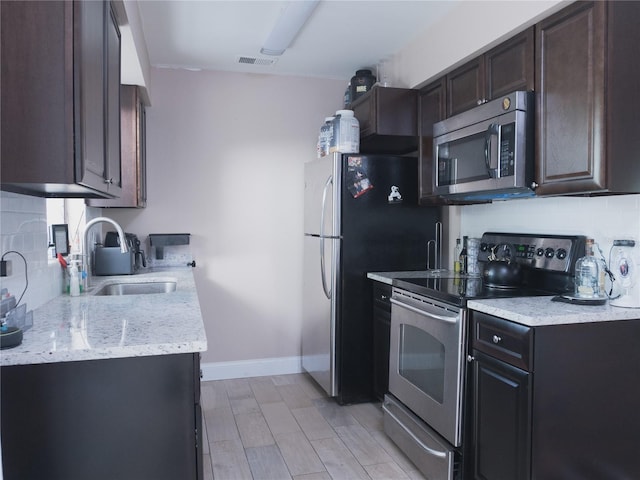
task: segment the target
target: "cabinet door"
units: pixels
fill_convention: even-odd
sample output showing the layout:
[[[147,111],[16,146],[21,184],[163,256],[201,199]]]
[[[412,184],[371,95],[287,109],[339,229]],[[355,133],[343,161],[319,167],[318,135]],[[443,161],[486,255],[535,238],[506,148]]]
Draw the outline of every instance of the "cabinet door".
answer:
[[[90,199],[86,200],[87,205],[98,207],[121,207],[144,208],[146,204],[146,187],[145,112],[145,108],[140,95],[139,88],[134,85],[121,85],[120,90],[120,115],[122,178],[122,191],[118,198],[108,199]]]
[[[445,110],[446,80],[443,76],[441,79],[429,85],[420,91],[419,96],[419,176],[419,196],[421,204],[429,204],[439,198],[433,196],[433,125],[445,118]]]
[[[121,109],[120,92],[121,56],[121,41],[120,32],[112,8],[108,7],[106,23],[106,88],[105,92],[107,109],[106,114],[106,129],[105,133],[107,170],[106,181],[107,190],[109,194],[119,196],[122,189],[121,150],[120,146],[121,140],[120,109]]]
[[[534,89],[534,66],[535,62],[534,51],[534,28],[532,27],[500,45],[485,54],[486,86],[486,98],[490,100],[512,92],[521,90],[530,91]]]
[[[73,111],[68,105],[73,103],[73,85],[69,77],[73,67],[73,46],[67,33],[73,28],[73,5],[69,2],[0,2],[0,13],[1,57],[2,61],[0,95],[1,133],[0,178],[3,188],[22,193],[23,186],[29,184],[73,182],[75,173],[73,167]]]
[[[108,178],[106,134],[117,128],[107,126],[107,108],[115,109],[116,98],[108,108],[105,85],[107,81],[119,82],[119,66],[107,69],[107,56],[119,59],[119,41],[116,24],[111,23],[109,32],[106,27],[109,16],[109,1],[84,1],[0,2],[2,47],[1,92],[2,96],[1,149],[2,188],[9,191],[41,196],[88,197],[102,197],[119,193],[104,182]],[[110,170],[119,177],[118,166],[113,164]],[[106,41],[111,45],[107,51]]]
[[[76,57],[74,66],[79,83],[76,93],[76,156],[76,177],[79,183],[102,191],[106,190],[107,167],[105,156],[106,149],[105,140],[106,125],[105,102],[105,18],[107,5],[103,2],[74,2],[75,16],[74,50]]]
[[[360,153],[368,153],[403,154],[416,151],[418,138],[417,129],[417,91],[412,89],[395,88],[374,86],[371,90],[351,104],[355,116],[358,120],[360,125]]]
[[[537,24],[536,41],[536,89],[537,93],[536,118],[536,181],[539,185],[536,191],[537,195],[589,192],[604,190],[606,185],[605,154],[605,45],[606,39],[604,26],[607,2],[578,2]]]
[[[473,471],[475,480],[522,480],[530,478],[531,450],[531,413],[530,388],[531,374],[497,360],[478,351],[473,351],[473,396],[474,400],[473,411]]]
[[[390,300],[392,291],[392,286],[378,282],[374,282],[373,291],[373,370],[373,385],[374,395],[378,400],[382,400],[384,396],[388,391],[390,336],[391,308]]]
[[[482,55],[455,70],[450,73],[446,76],[447,106],[447,117],[452,116],[472,108],[485,101],[484,63]]]
[[[384,396],[388,391],[389,371],[390,330],[391,314],[383,309],[374,307],[373,312],[373,338],[374,358],[373,365],[374,369],[373,382],[374,386],[373,388],[375,397],[379,400],[382,400]]]
[[[199,368],[191,353],[172,355],[150,356],[2,367],[0,404],[2,419],[1,432],[3,455],[3,471],[6,479],[35,480],[65,480],[76,479],[109,480],[117,479],[194,480],[201,478],[202,452],[201,443],[197,435],[199,408]],[[38,452],[38,461],[34,461],[34,452]]]

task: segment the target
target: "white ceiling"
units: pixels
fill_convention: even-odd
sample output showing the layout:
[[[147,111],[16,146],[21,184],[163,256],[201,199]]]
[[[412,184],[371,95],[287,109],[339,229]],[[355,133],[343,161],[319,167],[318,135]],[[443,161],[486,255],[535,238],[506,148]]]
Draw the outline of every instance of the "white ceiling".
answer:
[[[289,2],[272,0],[253,1],[247,0],[145,0],[137,2],[151,66],[158,67],[213,70],[348,79],[361,67],[373,67],[400,50],[419,34],[447,13],[458,0],[321,0],[310,18],[284,54],[276,58],[260,54],[260,48],[268,36],[283,8]],[[237,63],[240,56],[262,59],[277,59],[274,65],[255,65]]]

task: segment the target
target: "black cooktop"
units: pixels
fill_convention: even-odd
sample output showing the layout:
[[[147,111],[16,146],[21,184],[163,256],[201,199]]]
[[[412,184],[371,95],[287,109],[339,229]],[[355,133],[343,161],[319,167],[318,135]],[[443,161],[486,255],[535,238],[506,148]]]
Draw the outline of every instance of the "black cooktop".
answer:
[[[500,246],[509,253],[511,260],[520,263],[523,271],[523,279],[520,285],[510,288],[491,287],[483,283],[482,277],[455,276],[454,272],[442,272],[438,274],[434,272],[429,276],[421,278],[406,277],[392,279],[392,285],[426,297],[443,301],[452,305],[464,307],[469,299],[484,299],[555,295],[573,291],[573,275],[576,259],[584,255],[585,237],[573,235],[530,234],[486,232],[482,236],[478,260],[481,265],[489,259],[489,255],[494,248]]]
[[[558,292],[524,286],[519,286],[514,288],[494,287],[484,285],[482,277],[467,277],[454,276],[450,277],[426,278],[396,278],[392,280],[392,285],[417,294],[458,306],[464,307],[469,299],[511,298],[517,297],[554,295]]]

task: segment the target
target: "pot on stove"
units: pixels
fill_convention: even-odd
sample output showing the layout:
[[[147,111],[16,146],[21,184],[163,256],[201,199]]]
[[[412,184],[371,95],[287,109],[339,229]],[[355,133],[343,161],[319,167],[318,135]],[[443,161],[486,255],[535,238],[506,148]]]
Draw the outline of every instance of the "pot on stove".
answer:
[[[523,273],[521,265],[511,258],[511,252],[515,250],[512,245],[506,244],[498,244],[492,248],[488,259],[483,268],[483,276],[484,284],[488,286],[499,287],[514,287],[518,286],[522,283]]]

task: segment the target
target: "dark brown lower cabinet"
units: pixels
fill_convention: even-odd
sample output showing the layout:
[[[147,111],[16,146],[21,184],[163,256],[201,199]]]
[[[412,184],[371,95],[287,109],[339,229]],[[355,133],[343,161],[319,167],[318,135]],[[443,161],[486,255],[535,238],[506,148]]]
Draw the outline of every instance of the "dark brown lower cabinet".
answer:
[[[5,480],[111,480],[115,479],[128,480],[198,480],[203,479],[199,363],[199,354],[195,353],[1,367],[1,432],[3,476]]]
[[[392,286],[374,280],[373,285],[373,350],[374,354],[373,359],[373,383],[374,397],[382,402],[384,396],[388,391],[389,369],[390,332],[391,316],[391,304],[390,300],[392,291]]]
[[[478,352],[474,352],[474,389],[476,393],[474,400],[474,411],[475,425],[473,442],[477,446],[474,461],[475,479],[500,479],[523,480],[529,478],[530,464],[530,436],[531,432],[530,415],[530,373]]]
[[[640,471],[640,381],[640,321],[631,320],[529,327],[474,311],[471,318],[472,374],[472,439],[471,466],[474,480],[544,480],[629,479],[637,478]]]

